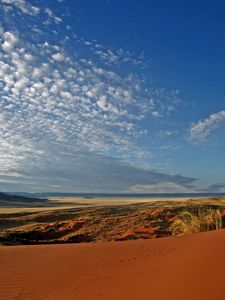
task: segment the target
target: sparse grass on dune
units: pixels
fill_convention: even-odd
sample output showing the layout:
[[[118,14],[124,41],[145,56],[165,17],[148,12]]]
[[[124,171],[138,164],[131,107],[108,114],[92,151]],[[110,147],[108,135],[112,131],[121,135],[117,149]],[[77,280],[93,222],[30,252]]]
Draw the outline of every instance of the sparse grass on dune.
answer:
[[[222,216],[220,210],[218,209],[207,208],[203,207],[197,207],[194,209],[194,213],[189,212],[191,211],[185,210],[181,211],[178,215],[176,219],[174,220],[170,226],[170,230],[172,234],[172,235],[187,234],[188,234],[201,231],[207,231],[216,229],[221,229],[223,226]]]
[[[182,211],[174,221],[173,220],[171,227],[170,225],[170,230],[173,235],[186,234],[192,233],[200,231],[200,228],[199,219],[191,214],[190,212],[186,211]]]

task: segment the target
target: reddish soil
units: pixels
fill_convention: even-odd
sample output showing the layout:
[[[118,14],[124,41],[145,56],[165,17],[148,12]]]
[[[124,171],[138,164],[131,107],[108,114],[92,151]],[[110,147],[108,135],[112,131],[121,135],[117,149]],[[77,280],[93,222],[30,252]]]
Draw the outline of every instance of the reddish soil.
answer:
[[[203,233],[199,233],[178,237],[168,237],[160,239],[141,240],[117,242],[52,245],[18,246],[0,247],[0,299],[4,300],[19,299],[28,300],[37,299],[60,299],[93,300],[97,299],[108,300],[195,300],[225,300],[225,229]]]

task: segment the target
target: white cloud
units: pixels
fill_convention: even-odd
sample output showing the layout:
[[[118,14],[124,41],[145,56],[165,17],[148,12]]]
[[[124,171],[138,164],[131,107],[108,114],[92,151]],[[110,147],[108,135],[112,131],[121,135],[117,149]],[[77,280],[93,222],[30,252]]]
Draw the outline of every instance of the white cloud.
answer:
[[[0,2],[6,10],[6,12],[10,13],[9,9],[14,9],[21,14],[22,14],[35,17],[38,15],[43,11],[45,14],[47,18],[43,23],[47,25],[53,22],[53,23],[58,24],[62,22],[62,18],[61,18],[54,13],[50,8],[41,8],[33,5],[28,2],[30,1],[24,0],[0,0]],[[41,31],[37,28],[33,28],[40,33]]]
[[[196,192],[196,191],[195,187],[190,185],[191,186],[180,185],[179,181],[175,182],[174,182],[164,181],[166,182],[162,182],[151,184],[138,184],[130,187],[129,190],[130,193],[154,193],[152,194],[159,193],[192,193]]]
[[[101,44],[95,41],[95,40],[91,41],[86,39],[80,38],[79,41],[80,42],[87,47],[97,56],[99,60],[108,65],[118,65],[123,63],[127,63],[135,65],[144,65],[144,54],[142,53],[138,55],[137,55],[132,52],[131,51],[120,48],[121,49],[112,49]]]
[[[28,78],[25,77],[20,79],[15,83],[14,88],[15,88],[19,90],[22,90],[27,86],[29,82]]]
[[[73,98],[73,97],[71,93],[67,91],[61,91],[60,94],[62,97],[62,98],[70,100],[74,99]]]
[[[90,168],[98,156],[98,162],[103,171],[108,156],[122,157],[124,161],[135,163],[142,161],[144,157],[149,160],[150,150],[139,145],[139,141],[148,135],[147,127],[149,122],[157,122],[153,115],[167,116],[170,107],[176,107],[179,96],[173,91],[166,91],[162,89],[146,89],[145,85],[139,77],[128,73],[122,74],[107,63],[102,64],[102,57],[96,58],[95,50],[103,47],[95,44],[93,49],[85,56],[77,50],[76,55],[71,54],[63,43],[55,41],[54,43],[42,37],[42,32],[36,31],[34,35],[27,36],[24,32],[20,33],[10,29],[6,31],[1,25],[0,30],[1,41],[0,46],[0,127],[0,173],[11,175],[16,173],[36,179],[35,174],[50,174],[47,169],[52,170],[51,176],[42,179],[47,181],[52,176],[57,182],[64,181],[64,177],[69,176],[70,184],[72,179],[80,184],[78,173],[84,163]],[[118,59],[116,64],[124,60],[125,52],[117,51]],[[108,51],[111,58],[115,56]]]
[[[13,6],[19,10],[23,13],[28,15],[32,15],[33,16],[39,14],[40,10],[41,9],[37,7],[32,5],[28,2],[24,0],[0,0],[0,3],[8,5],[12,5]]]
[[[106,96],[102,95],[104,96],[100,96],[98,102],[97,100],[97,105],[103,110],[107,110],[106,107]]]
[[[32,61],[33,60],[33,56],[31,54],[27,53],[25,53],[24,58],[26,61]]]
[[[52,55],[52,57],[55,61],[62,62],[64,59],[64,55],[60,53],[56,53]]]
[[[11,52],[15,45],[18,41],[18,39],[16,35],[14,33],[10,32],[6,31],[8,32],[3,33],[2,35],[4,42],[2,44],[2,50],[5,52]]]
[[[62,19],[54,14],[51,9],[47,8],[44,9],[44,10],[46,14],[47,14],[49,18],[53,20],[56,24],[57,22],[57,24],[62,22]]]
[[[159,135],[160,137],[165,138],[173,136],[177,134],[178,132],[177,131],[165,130],[161,130],[159,133]]]
[[[189,130],[189,135],[190,139],[194,140],[201,141],[205,140],[208,136],[212,134],[213,131],[221,126],[225,121],[225,111],[223,110],[216,113],[214,113],[210,115],[206,118],[197,122],[197,123],[192,124],[191,128]]]

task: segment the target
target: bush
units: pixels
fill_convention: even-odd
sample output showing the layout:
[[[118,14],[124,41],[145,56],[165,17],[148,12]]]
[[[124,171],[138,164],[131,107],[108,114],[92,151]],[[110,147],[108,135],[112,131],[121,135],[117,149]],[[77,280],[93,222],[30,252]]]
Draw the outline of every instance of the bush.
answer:
[[[174,220],[170,226],[170,230],[172,235],[179,235],[188,234],[201,231],[207,231],[215,229],[221,229],[222,227],[222,220],[221,215],[219,210],[214,211],[211,209],[209,209],[202,211],[199,207],[194,214],[188,211],[183,211],[177,215],[179,216]]]

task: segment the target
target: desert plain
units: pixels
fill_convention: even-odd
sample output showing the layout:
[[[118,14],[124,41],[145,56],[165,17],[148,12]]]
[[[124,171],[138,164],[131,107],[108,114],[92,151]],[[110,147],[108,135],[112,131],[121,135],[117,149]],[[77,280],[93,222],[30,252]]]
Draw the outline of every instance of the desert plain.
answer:
[[[26,203],[13,200],[7,204],[1,203],[0,216],[0,299],[84,299],[165,300],[220,300],[225,299],[225,224],[225,197],[220,197],[200,198],[167,198],[151,199],[119,198],[113,199],[54,198]]]

